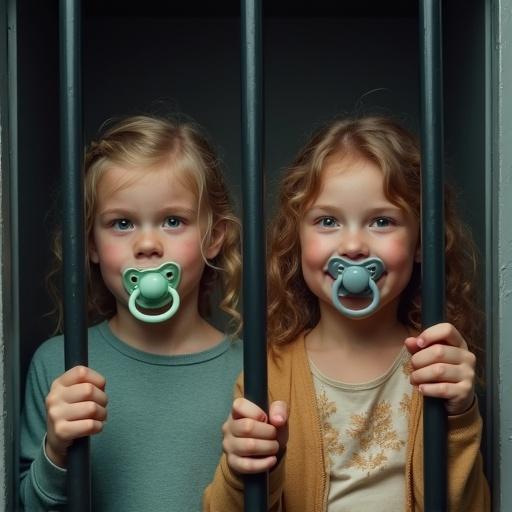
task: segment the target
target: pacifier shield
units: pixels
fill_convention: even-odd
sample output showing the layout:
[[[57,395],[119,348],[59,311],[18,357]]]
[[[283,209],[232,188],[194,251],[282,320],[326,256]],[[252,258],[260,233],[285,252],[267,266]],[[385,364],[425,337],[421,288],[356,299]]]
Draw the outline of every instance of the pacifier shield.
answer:
[[[128,306],[131,313],[138,319],[146,322],[155,323],[167,320],[174,315],[178,308],[180,303],[180,299],[176,289],[179,284],[181,276],[181,268],[177,263],[171,262],[167,262],[157,268],[143,269],[130,268],[123,270],[122,279],[125,289],[130,296]],[[142,312],[138,308],[147,309],[158,309],[168,305],[168,309],[162,313],[153,315]]]

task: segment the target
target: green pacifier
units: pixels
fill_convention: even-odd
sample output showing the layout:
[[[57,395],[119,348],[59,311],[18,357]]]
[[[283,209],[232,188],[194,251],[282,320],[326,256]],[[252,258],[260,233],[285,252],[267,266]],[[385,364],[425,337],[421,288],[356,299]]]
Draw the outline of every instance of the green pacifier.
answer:
[[[327,266],[327,271],[335,280],[332,287],[332,300],[334,305],[339,312],[349,317],[356,318],[366,316],[372,313],[377,309],[380,299],[380,293],[376,282],[381,276],[385,269],[384,264],[381,259],[375,257],[366,259],[361,261],[355,261],[341,257],[335,256],[329,259]],[[354,310],[346,307],[341,303],[340,298],[345,296],[360,297],[367,297],[372,296],[372,302],[366,307],[359,310]]]
[[[181,270],[179,264],[172,262],[162,264],[159,268],[141,269],[129,268],[124,270],[122,274],[122,279],[124,287],[130,297],[128,304],[129,309],[133,316],[142,321],[152,323],[157,323],[165,321],[172,317],[176,312],[180,303],[180,299],[176,289],[179,284],[181,276]],[[153,315],[144,313],[138,308],[149,309],[159,309],[169,304],[169,308],[162,313]]]

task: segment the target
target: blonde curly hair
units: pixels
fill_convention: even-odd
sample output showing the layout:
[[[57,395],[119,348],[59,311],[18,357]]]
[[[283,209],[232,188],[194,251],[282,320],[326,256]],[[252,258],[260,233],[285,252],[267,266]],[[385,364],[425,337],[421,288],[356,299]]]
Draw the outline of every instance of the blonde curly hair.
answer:
[[[86,151],[84,166],[85,174],[85,185],[86,271],[88,298],[88,315],[89,325],[114,316],[116,307],[114,298],[103,282],[98,265],[90,263],[89,250],[96,210],[97,185],[105,171],[114,165],[129,168],[137,166],[149,169],[161,162],[173,157],[173,166],[183,174],[197,198],[199,214],[206,217],[206,227],[202,235],[202,251],[209,246],[214,228],[224,224],[225,234],[222,247],[218,255],[210,261],[205,258],[206,265],[201,279],[199,293],[199,312],[204,316],[210,313],[210,296],[215,282],[220,281],[222,298],[219,306],[230,318],[229,327],[232,334],[238,334],[241,328],[241,320],[238,307],[241,272],[240,235],[240,222],[234,213],[224,180],[221,162],[202,129],[197,124],[152,116],[132,116],[105,126],[99,138],[91,143]],[[50,289],[56,303],[57,331],[62,330],[62,301],[55,282],[62,265],[61,231],[57,230],[53,240],[54,266],[49,275]]]
[[[268,337],[271,344],[283,344],[291,341],[302,331],[313,328],[319,321],[320,315],[318,298],[309,290],[302,275],[299,227],[306,208],[315,200],[320,190],[325,159],[336,153],[359,156],[377,165],[382,171],[384,178],[384,193],[390,202],[412,214],[419,220],[421,176],[420,153],[418,140],[391,118],[369,116],[360,118],[337,120],[328,123],[314,134],[299,153],[292,165],[286,170],[281,182],[277,211],[269,231],[268,304]],[[483,315],[477,306],[477,295],[475,290],[476,252],[470,233],[456,216],[453,192],[446,186],[445,199],[446,303],[446,320],[455,325],[464,336],[473,351],[480,351]],[[421,329],[421,263],[415,263],[411,279],[400,300],[398,314],[400,321],[416,330]]]

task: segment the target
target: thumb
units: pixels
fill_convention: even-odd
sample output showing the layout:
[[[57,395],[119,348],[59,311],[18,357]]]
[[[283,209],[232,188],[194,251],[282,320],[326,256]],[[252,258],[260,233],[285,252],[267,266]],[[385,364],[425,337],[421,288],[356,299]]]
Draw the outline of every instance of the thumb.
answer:
[[[278,428],[282,427],[286,425],[288,420],[288,407],[286,402],[282,401],[275,401],[270,405],[269,412],[269,423]]]

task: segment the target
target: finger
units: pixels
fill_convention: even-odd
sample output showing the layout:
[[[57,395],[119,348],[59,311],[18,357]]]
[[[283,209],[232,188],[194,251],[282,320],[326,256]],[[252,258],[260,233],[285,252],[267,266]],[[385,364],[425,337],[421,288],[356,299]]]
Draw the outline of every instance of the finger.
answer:
[[[438,343],[442,343],[461,348],[466,349],[468,348],[467,344],[460,332],[450,323],[438,323],[426,329],[417,337],[418,339],[417,343],[419,348],[423,348]]]
[[[473,382],[474,376],[474,371],[470,368],[463,365],[453,365],[442,363],[437,363],[412,372],[410,376],[410,382],[414,385],[418,385],[426,383],[446,382],[455,383],[465,380]]]
[[[404,340],[404,343],[407,350],[408,350],[410,354],[414,354],[422,349],[423,348],[418,345],[418,338],[414,337],[409,337]]]
[[[57,379],[60,384],[67,387],[79,383],[90,383],[100,389],[105,390],[106,379],[100,374],[94,370],[85,366],[76,366],[65,372],[62,376]]]
[[[279,445],[277,441],[273,440],[265,440],[250,438],[242,438],[232,437],[224,440],[223,447],[225,452],[243,457],[266,457],[276,455],[279,449]]]
[[[56,415],[61,419],[68,421],[72,421],[88,419],[92,419],[104,422],[107,417],[107,409],[94,402],[83,402],[68,404],[63,404],[62,406],[51,409],[48,413],[51,419],[55,419]]]
[[[63,402],[70,403],[76,403],[90,401],[95,402],[104,407],[108,404],[108,398],[105,392],[93,384],[88,382],[83,383],[77,384],[67,387],[62,388],[60,397]]]
[[[287,424],[288,416],[288,407],[286,402],[282,401],[275,401],[270,405],[269,412],[269,422],[276,427],[281,427]]]
[[[276,428],[272,425],[249,418],[242,418],[238,420],[232,421],[230,425],[229,430],[234,437],[274,440],[276,439],[277,433]]]
[[[101,421],[90,419],[83,419],[85,420],[69,421],[61,421],[55,425],[54,432],[62,441],[71,441],[75,439],[96,434],[102,431],[104,423]]]
[[[232,406],[232,417],[236,420],[242,418],[251,418],[258,421],[263,422],[267,422],[267,417],[266,413],[262,409],[252,402],[242,397],[238,397],[240,398],[235,399]]]
[[[447,345],[435,344],[420,351],[413,355],[411,359],[411,362],[413,369],[419,369],[437,363],[443,363],[455,365],[465,365],[469,367],[474,368],[476,364],[476,358],[473,353],[467,350]]]
[[[439,383],[421,384],[418,388],[422,395],[426,396],[451,400],[469,396],[472,392],[472,386],[470,386],[466,380],[462,382],[454,383],[446,383],[448,382]]]
[[[275,466],[277,459],[275,456],[260,458],[240,457],[233,454],[227,455],[227,460],[230,467],[235,471],[242,474],[249,474],[260,473],[270,469]]]

